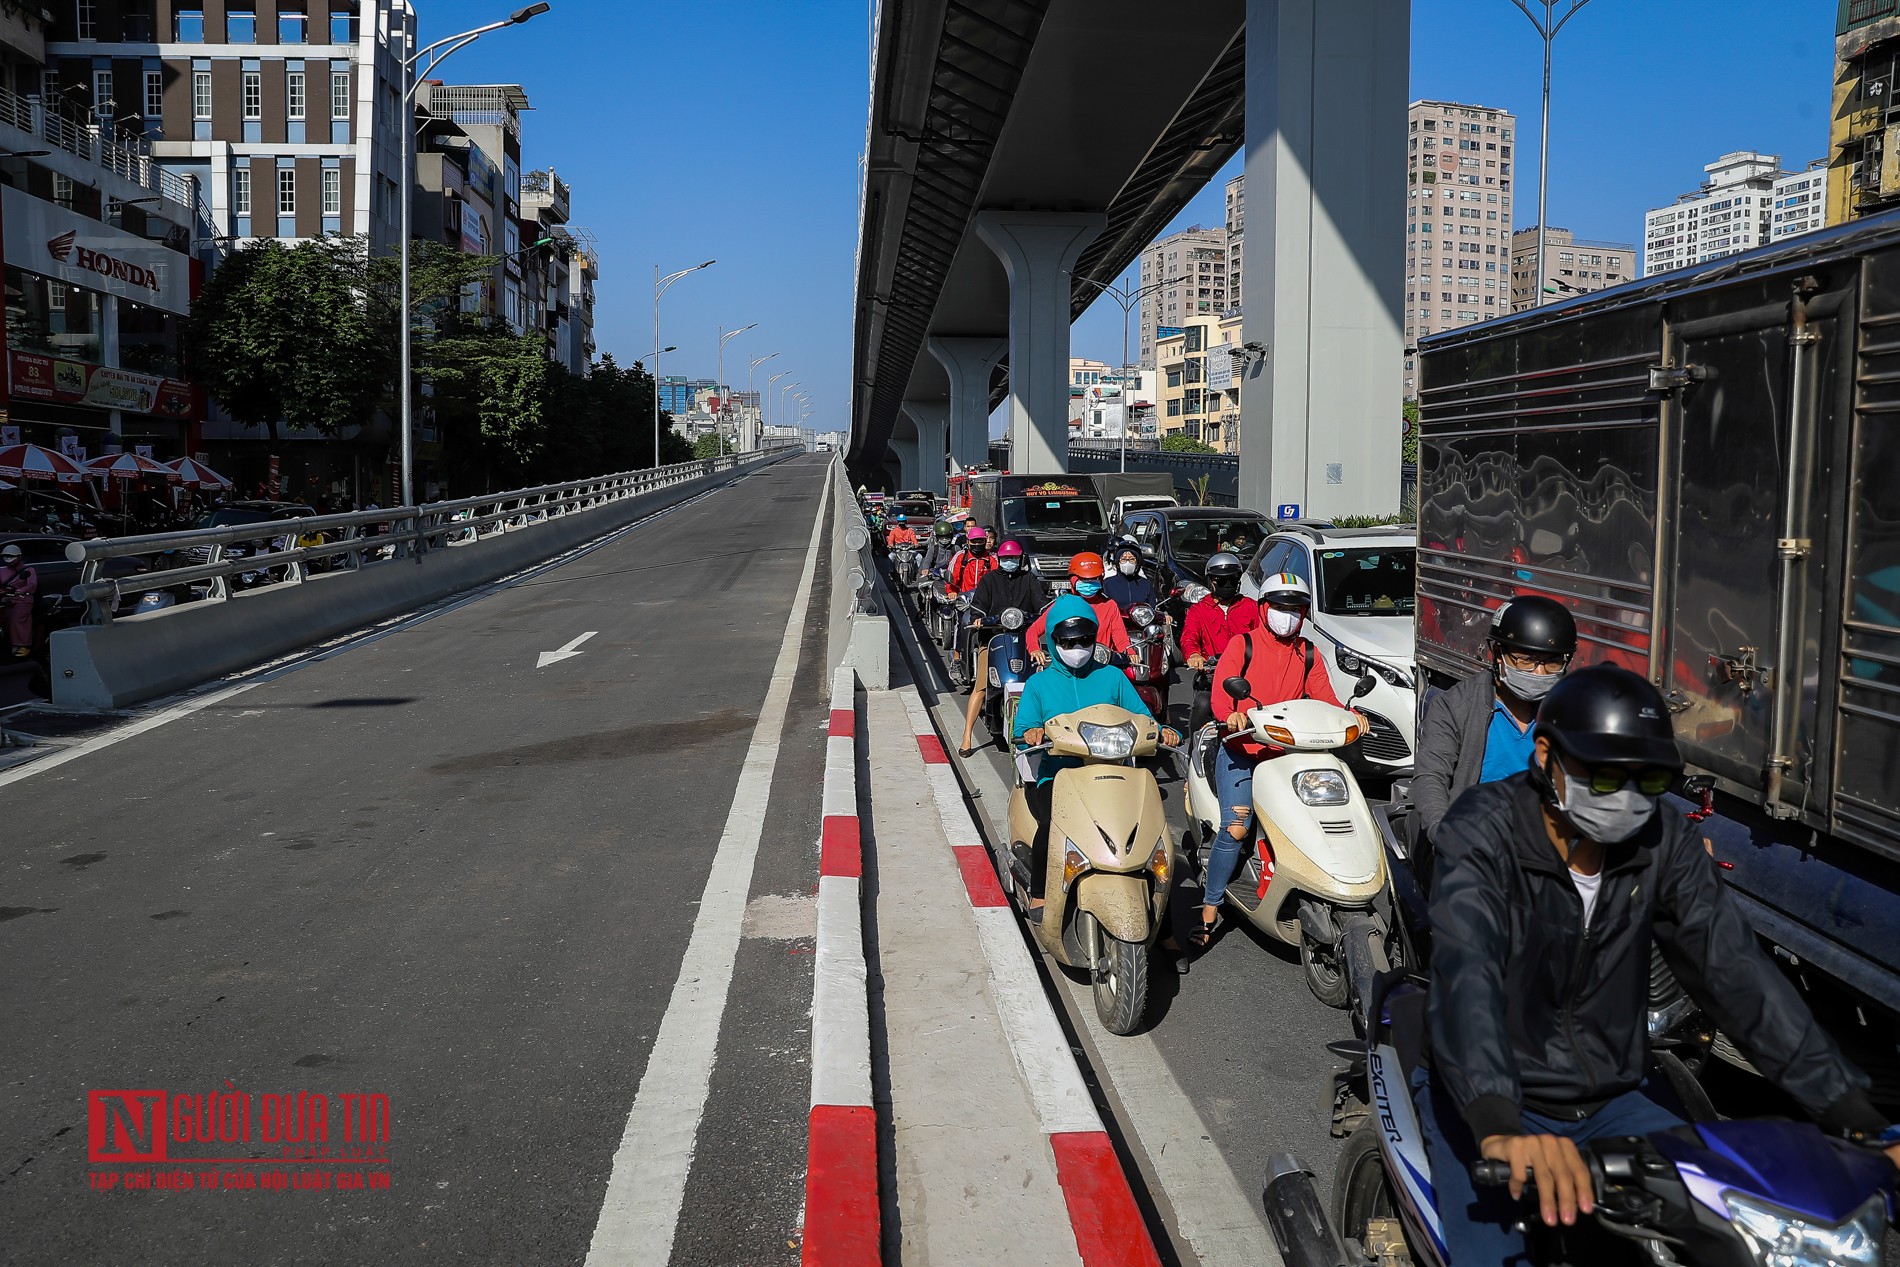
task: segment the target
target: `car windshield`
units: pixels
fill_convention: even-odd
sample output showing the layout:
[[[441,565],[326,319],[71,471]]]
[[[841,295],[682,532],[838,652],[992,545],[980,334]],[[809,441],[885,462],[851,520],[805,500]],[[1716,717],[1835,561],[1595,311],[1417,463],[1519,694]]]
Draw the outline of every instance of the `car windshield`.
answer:
[[[1068,532],[1085,533],[1099,533],[1108,530],[1101,504],[1097,500],[1085,498],[1013,498],[1002,503],[1003,530],[1006,535],[1022,532],[1044,534]]]
[[[1244,536],[1246,553],[1250,554],[1262,535],[1261,521],[1248,517],[1234,519],[1200,518],[1173,519],[1169,523],[1170,550],[1175,557],[1205,559],[1219,550],[1236,548],[1235,536],[1237,532]]]
[[[1330,614],[1364,616],[1412,616],[1415,608],[1415,550],[1410,547],[1370,547],[1346,549],[1316,549],[1320,609]]]
[[[201,514],[191,527],[199,529],[267,522],[271,517],[268,513],[260,511],[234,508],[222,508]]]

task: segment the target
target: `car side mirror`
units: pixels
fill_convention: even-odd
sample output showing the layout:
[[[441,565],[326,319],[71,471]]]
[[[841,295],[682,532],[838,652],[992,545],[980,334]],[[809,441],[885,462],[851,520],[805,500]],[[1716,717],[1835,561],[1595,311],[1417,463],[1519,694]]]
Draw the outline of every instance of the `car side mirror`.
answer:
[[[1231,676],[1223,681],[1222,688],[1232,699],[1239,700],[1250,698],[1252,694],[1251,686],[1248,680],[1240,676]]]
[[[1369,670],[1362,674],[1358,681],[1352,696],[1354,701],[1369,694],[1377,687],[1378,679],[1374,673]]]

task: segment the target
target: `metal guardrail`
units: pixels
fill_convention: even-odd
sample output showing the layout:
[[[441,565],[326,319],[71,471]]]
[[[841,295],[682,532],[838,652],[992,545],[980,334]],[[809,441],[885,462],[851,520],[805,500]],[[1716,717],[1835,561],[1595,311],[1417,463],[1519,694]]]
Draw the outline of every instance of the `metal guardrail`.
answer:
[[[97,124],[78,123],[68,119],[37,98],[23,96],[0,87],[0,123],[8,124],[53,146],[106,169],[188,210],[196,203],[195,187],[189,179],[163,167],[139,147],[119,142]]]
[[[124,596],[210,581],[202,602],[228,601],[233,575],[256,574],[261,578],[257,590],[300,584],[310,573],[312,563],[327,562],[330,569],[355,569],[389,557],[421,559],[428,552],[467,545],[493,536],[742,466],[801,447],[789,441],[769,441],[756,452],[430,504],[68,543],[67,558],[82,565],[80,581],[70,590],[71,600],[87,605],[86,624],[107,625]],[[204,557],[191,565],[116,578],[104,576],[105,562],[117,558],[178,553]],[[228,548],[268,541],[270,548],[227,558]],[[327,538],[304,546],[294,542],[312,535]],[[865,531],[867,576],[869,534]]]
[[[840,476],[838,484],[841,494],[840,506],[844,525],[844,545],[852,560],[847,573],[854,597],[852,610],[857,614],[878,614],[878,606],[875,595],[875,570],[872,532],[855,497],[849,494],[847,482]]]

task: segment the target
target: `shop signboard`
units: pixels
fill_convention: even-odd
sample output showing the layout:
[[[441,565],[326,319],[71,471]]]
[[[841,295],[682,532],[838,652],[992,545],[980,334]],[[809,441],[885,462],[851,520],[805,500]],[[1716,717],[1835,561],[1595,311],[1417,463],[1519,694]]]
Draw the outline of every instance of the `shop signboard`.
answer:
[[[13,393],[19,397],[186,419],[194,414],[193,387],[182,381],[20,351],[10,352]]]
[[[3,224],[5,261],[9,266],[96,292],[109,293],[179,315],[189,312],[190,266],[188,257],[163,245],[82,216],[50,202],[35,198],[12,186],[0,187],[0,220]]]

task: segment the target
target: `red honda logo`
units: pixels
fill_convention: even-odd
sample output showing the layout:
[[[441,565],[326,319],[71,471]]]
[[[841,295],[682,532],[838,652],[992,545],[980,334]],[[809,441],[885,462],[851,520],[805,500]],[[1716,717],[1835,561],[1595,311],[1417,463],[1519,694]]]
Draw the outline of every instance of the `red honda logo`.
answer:
[[[76,239],[76,230],[65,232],[48,241],[49,253],[59,262],[66,262],[73,251]]]

